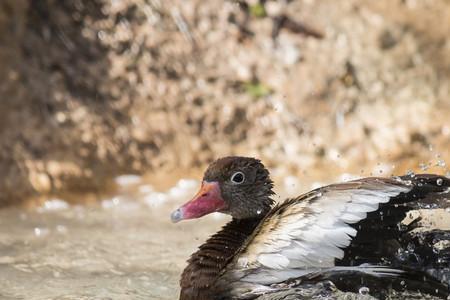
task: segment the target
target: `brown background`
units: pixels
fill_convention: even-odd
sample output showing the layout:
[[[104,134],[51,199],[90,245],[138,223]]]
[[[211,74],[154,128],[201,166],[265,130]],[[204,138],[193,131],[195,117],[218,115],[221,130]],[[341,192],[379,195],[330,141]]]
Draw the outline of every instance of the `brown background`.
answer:
[[[448,172],[445,160],[449,158],[450,134],[450,2],[445,0],[405,0],[293,1],[285,4],[269,1],[263,7],[251,1],[178,1],[134,0],[118,2],[103,1],[5,0],[0,5],[0,203],[9,203],[40,194],[102,190],[111,177],[123,173],[171,172],[201,167],[215,157],[231,154],[255,155],[263,158],[270,166],[281,165],[295,174],[314,169],[323,172],[369,171],[379,163],[395,165],[395,172],[434,166],[442,173]],[[303,24],[324,38],[302,32]]]

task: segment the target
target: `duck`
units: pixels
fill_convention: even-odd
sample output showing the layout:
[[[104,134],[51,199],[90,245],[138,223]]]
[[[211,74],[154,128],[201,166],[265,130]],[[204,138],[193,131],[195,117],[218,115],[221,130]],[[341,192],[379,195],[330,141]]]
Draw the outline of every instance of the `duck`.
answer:
[[[209,165],[204,174],[199,192],[192,199],[173,211],[171,215],[172,222],[199,218],[217,212],[230,215],[231,219],[222,229],[207,239],[189,259],[180,279],[180,300],[263,299],[286,299],[268,296],[289,290],[293,291],[302,285],[330,282],[342,291],[357,292],[363,286],[380,298],[386,298],[389,290],[410,290],[420,293],[424,292],[446,299],[450,293],[449,286],[450,249],[438,251],[431,244],[439,239],[450,242],[450,231],[441,231],[419,236],[414,233],[421,219],[416,219],[406,225],[402,222],[410,210],[448,206],[450,195],[450,179],[444,176],[431,174],[410,174],[393,178],[369,177],[324,186],[296,197],[275,203],[274,184],[267,169],[259,159],[240,156],[227,156],[216,160]]]

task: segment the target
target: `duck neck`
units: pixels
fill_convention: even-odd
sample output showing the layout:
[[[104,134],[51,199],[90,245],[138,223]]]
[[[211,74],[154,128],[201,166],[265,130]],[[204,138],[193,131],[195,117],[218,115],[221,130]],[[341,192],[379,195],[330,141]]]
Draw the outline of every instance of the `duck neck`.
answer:
[[[211,300],[218,296],[216,291],[217,287],[215,285],[220,273],[227,265],[254,230],[258,225],[262,217],[261,218],[243,219],[233,219],[218,232],[209,238],[189,259],[187,267],[183,271],[180,282],[181,287],[180,300]]]

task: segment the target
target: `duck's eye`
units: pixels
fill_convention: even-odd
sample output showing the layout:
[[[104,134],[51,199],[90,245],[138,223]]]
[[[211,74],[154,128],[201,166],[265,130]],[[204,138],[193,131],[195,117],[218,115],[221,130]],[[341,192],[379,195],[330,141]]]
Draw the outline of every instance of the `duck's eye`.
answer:
[[[245,177],[244,173],[243,173],[239,171],[240,172],[235,172],[231,177],[231,182],[235,184],[240,184],[244,182],[245,178]]]

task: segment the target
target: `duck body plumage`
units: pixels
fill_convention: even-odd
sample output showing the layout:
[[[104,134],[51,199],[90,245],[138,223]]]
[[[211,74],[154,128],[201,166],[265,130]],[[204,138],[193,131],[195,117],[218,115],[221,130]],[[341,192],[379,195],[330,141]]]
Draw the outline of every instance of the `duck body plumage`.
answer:
[[[444,231],[415,234],[412,230],[417,226],[417,221],[408,225],[402,224],[409,211],[429,207],[444,207],[450,198],[450,179],[439,175],[424,174],[390,178],[367,178],[326,186],[292,199],[288,199],[266,211],[255,208],[255,215],[244,218],[234,218],[217,233],[207,240],[191,257],[181,277],[181,287],[180,300],[194,300],[255,299],[259,297],[270,299],[284,299],[282,294],[291,293],[302,285],[330,281],[343,291],[357,292],[361,286],[366,286],[379,297],[384,298],[388,289],[420,291],[445,298],[449,295],[450,250],[435,251],[432,245],[440,239],[449,241],[450,233]],[[232,172],[239,170],[245,173],[245,177],[250,177],[247,169],[240,168],[239,160],[247,158],[232,157],[229,164],[221,162]],[[271,195],[271,182],[268,178],[259,183],[265,190],[269,199]],[[224,213],[241,216],[242,212],[234,212],[232,205],[227,205]],[[246,194],[236,195],[237,190],[230,191],[242,201],[246,201]],[[257,187],[258,170],[252,183]],[[217,180],[223,193],[225,183]],[[261,164],[257,161],[255,169],[261,168]],[[426,239],[430,240],[429,245],[423,245]],[[205,182],[216,182],[207,177]],[[256,192],[249,190],[248,197]],[[266,191],[269,184],[270,192]]]

